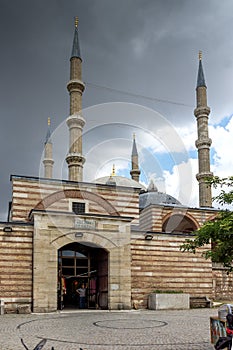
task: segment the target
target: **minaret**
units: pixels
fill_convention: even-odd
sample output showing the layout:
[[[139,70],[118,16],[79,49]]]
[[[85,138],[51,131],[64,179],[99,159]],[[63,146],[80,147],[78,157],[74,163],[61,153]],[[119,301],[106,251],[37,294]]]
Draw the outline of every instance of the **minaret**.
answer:
[[[82,154],[82,133],[85,121],[81,114],[82,112],[82,96],[85,86],[82,80],[82,61],[80,53],[79,41],[78,36],[78,19],[76,16],[75,23],[75,29],[73,43],[72,52],[70,60],[70,80],[67,85],[70,97],[70,115],[67,119],[66,122],[69,129],[69,152],[66,158],[66,161],[68,165],[69,173],[69,180],[74,181],[83,181],[83,166],[85,159]]]
[[[141,171],[140,173],[138,162],[138,154],[136,144],[135,137],[135,133],[133,136],[133,143],[131,159],[131,169],[130,174],[132,179],[138,182],[139,182],[139,178]]]
[[[49,117],[48,119],[48,128],[46,137],[45,141],[44,152],[44,158],[43,162],[44,166],[44,177],[47,178],[52,178],[53,176],[53,166],[54,162],[53,157],[53,153],[51,137],[50,126],[51,122]]]
[[[199,65],[197,82],[196,93],[196,109],[194,110],[194,114],[197,120],[197,126],[198,138],[195,144],[197,148],[198,152],[198,165],[199,163],[198,173],[196,177],[199,183],[199,207],[212,207],[212,200],[211,187],[206,182],[206,178],[214,176],[210,169],[210,148],[212,141],[209,137],[208,130],[208,117],[211,109],[207,105],[207,85],[206,87],[204,76],[202,64],[202,53],[200,50],[199,55]]]

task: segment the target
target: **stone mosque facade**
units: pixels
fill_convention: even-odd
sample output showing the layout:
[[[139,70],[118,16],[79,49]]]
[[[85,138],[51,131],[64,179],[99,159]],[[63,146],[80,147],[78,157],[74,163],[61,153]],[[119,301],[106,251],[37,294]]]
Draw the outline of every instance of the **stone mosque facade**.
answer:
[[[44,157],[44,178],[35,177],[11,175],[12,199],[7,222],[0,222],[0,298],[5,304],[5,312],[50,312],[65,308],[78,308],[78,297],[76,291],[83,283],[87,289],[85,308],[106,309],[115,309],[148,308],[148,295],[156,290],[165,291],[182,291],[191,297],[228,298],[233,296],[233,282],[224,269],[203,258],[201,249],[195,254],[180,251],[180,245],[207,220],[213,219],[218,211],[212,207],[211,188],[206,185],[205,178],[210,175],[210,152],[211,140],[208,134],[208,118],[210,110],[207,104],[207,95],[201,56],[199,62],[196,92],[197,101],[194,113],[197,121],[197,137],[196,145],[198,152],[199,170],[197,177],[199,184],[199,208],[190,208],[184,205],[168,194],[160,192],[152,181],[146,190],[140,183],[140,165],[135,137],[132,143],[130,179],[113,174],[90,183],[83,180],[83,169],[85,160],[82,150],[82,135],[85,121],[81,113],[82,107],[82,96],[85,86],[82,80],[82,59],[80,53],[78,34],[78,25],[76,21],[70,63],[70,79],[67,85],[70,98],[70,112],[66,121],[69,134],[69,149],[66,159],[69,175],[68,180],[58,180],[53,178],[53,146],[49,125],[45,142]]]

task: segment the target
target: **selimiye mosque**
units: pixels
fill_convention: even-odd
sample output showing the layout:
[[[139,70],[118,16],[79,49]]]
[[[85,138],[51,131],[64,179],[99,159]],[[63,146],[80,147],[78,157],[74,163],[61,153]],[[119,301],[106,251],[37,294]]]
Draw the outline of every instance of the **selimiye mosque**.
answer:
[[[82,148],[82,138],[85,125],[85,120],[82,114],[82,98],[85,88],[82,76],[82,58],[80,52],[78,23],[76,19],[70,62],[70,76],[67,85],[70,109],[66,122],[69,135],[69,147],[66,158],[68,170],[68,179],[53,179],[53,142],[49,124],[45,142],[43,163],[44,177],[11,175],[12,199],[9,208],[8,222],[0,222],[0,298],[4,303],[6,312],[49,312],[69,308],[79,308],[79,296],[76,291],[83,285],[86,291],[85,308],[117,310],[124,310],[134,308],[148,308],[148,296],[155,291],[170,291],[188,293],[191,299],[200,298],[216,299],[232,297],[233,283],[231,277],[226,274],[226,270],[203,258],[201,248],[194,254],[179,251],[181,244],[207,220],[213,219],[217,212],[212,206],[211,188],[205,183],[205,177],[212,175],[210,168],[210,154],[211,140],[208,133],[208,120],[210,109],[207,104],[207,87],[205,81],[201,54],[199,58],[199,62],[196,91],[196,106],[194,113],[197,123],[197,137],[196,144],[199,168],[196,176],[199,186],[199,208],[190,208],[168,194],[159,192],[153,180],[146,189],[140,182],[140,160],[138,155],[136,137],[132,139],[131,160],[131,168],[129,178],[117,176],[114,167],[111,175],[86,183],[82,173],[85,166],[85,155]]]

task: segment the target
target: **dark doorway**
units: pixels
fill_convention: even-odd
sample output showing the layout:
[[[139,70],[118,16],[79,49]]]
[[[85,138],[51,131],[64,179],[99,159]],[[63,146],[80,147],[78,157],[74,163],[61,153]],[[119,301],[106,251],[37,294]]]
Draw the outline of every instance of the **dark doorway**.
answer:
[[[69,308],[93,308],[108,309],[108,252],[92,243],[72,243],[62,247],[62,248],[58,250],[58,309]],[[85,304],[81,303],[80,292],[83,292],[79,289],[81,288],[85,289]]]

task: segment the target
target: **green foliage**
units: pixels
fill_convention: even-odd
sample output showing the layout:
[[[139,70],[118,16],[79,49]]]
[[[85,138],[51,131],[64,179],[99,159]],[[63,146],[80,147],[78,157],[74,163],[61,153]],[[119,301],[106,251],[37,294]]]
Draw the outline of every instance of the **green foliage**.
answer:
[[[220,194],[213,198],[215,200],[221,205],[229,204],[229,205],[233,203],[233,190],[230,190],[226,192],[225,188],[233,188],[233,176],[231,176],[227,178],[220,178],[216,176],[207,179],[207,182],[215,188],[219,187],[221,189]]]
[[[213,262],[221,263],[231,271],[233,270],[233,264],[232,266],[233,256],[233,212],[226,210],[221,210],[213,221],[208,221],[200,228],[194,233],[195,235],[193,239],[187,239],[183,245],[179,248],[183,251],[187,251],[191,252],[195,254],[197,248],[205,246],[212,243],[209,249],[206,249],[203,254],[206,259],[211,258]],[[233,203],[233,190],[225,191],[226,188],[233,188],[233,177],[225,178],[221,179],[218,177],[214,177],[207,180],[208,183],[214,187],[220,187],[221,191],[220,191],[219,195],[214,198],[220,205],[228,205]]]

